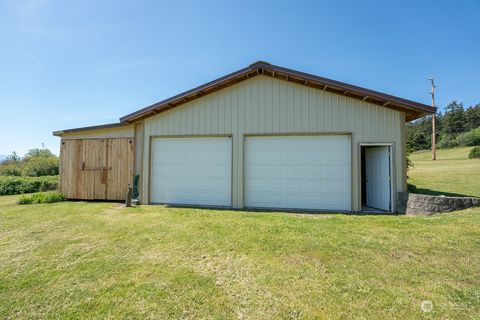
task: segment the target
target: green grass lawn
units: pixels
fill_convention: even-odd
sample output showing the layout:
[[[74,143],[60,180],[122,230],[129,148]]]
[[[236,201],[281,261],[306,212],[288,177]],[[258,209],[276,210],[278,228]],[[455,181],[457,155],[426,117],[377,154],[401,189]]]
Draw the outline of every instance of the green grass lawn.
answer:
[[[409,182],[417,186],[419,193],[436,195],[440,194],[458,196],[473,196],[480,197],[480,159],[468,159],[468,154],[472,147],[459,148],[443,150],[437,150],[437,161],[431,161],[431,151],[422,151],[413,153],[410,157],[413,162],[414,166],[409,172]]]
[[[121,208],[118,204],[71,202],[21,206],[13,204],[16,197],[0,197],[0,319],[84,318],[227,319],[316,318],[412,319],[417,318],[480,319],[480,208],[429,217],[365,215],[260,213],[142,206],[138,208]],[[433,301],[433,311],[425,314],[420,307],[423,300]]]

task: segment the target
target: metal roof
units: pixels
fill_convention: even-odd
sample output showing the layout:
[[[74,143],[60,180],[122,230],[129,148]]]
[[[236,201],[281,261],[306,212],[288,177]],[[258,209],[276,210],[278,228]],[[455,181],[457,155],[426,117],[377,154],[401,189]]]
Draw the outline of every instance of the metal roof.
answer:
[[[105,129],[110,128],[128,126],[129,124],[127,123],[113,123],[109,124],[99,125],[83,127],[68,129],[66,129],[58,131],[54,131],[53,134],[55,136],[60,136],[63,134],[67,133],[71,133],[85,131],[101,129]]]
[[[125,123],[132,123],[199,98],[205,95],[227,87],[255,76],[260,75],[264,75],[316,88],[330,92],[390,108],[406,112],[406,120],[410,121],[435,112],[434,108],[428,105],[372,90],[325,78],[302,72],[270,64],[261,60],[247,67],[187,91],[146,107],[120,118],[120,122]]]
[[[315,88],[367,102],[405,112],[406,116],[406,121],[414,120],[434,113],[435,109],[428,105],[387,94],[357,86],[302,72],[278,66],[262,61],[258,61],[244,68],[197,87],[174,96],[136,111],[120,118],[120,122],[109,124],[61,130],[53,132],[54,135],[59,136],[65,133],[93,130],[125,126],[173,108],[206,95],[259,75],[263,75]]]

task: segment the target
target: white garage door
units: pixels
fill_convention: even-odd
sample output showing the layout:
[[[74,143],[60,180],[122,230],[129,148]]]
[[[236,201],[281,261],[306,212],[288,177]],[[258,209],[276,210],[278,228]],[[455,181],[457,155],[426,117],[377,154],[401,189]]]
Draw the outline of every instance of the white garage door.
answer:
[[[231,206],[231,139],[227,137],[213,138],[157,138],[152,141],[151,187],[150,200],[153,203],[193,205]]]
[[[326,135],[319,136],[247,137],[245,148],[245,203],[248,207],[271,208],[345,210],[351,210],[351,179],[350,146],[349,135]]]

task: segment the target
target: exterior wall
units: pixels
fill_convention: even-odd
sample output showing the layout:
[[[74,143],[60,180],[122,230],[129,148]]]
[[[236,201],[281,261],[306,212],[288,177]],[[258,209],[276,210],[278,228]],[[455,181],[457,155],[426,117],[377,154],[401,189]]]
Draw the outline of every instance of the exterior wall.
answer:
[[[260,75],[253,78],[187,103],[178,107],[151,117],[144,120],[143,195],[142,202],[148,203],[150,147],[151,137],[158,136],[199,135],[232,135],[232,195],[232,204],[234,208],[243,208],[243,157],[244,134],[293,134],[336,133],[351,134],[352,168],[352,204],[354,212],[361,210],[360,183],[360,143],[393,143],[393,193],[396,197],[398,191],[406,191],[404,113],[394,110],[312,88]],[[391,202],[394,207],[396,202],[395,197]]]
[[[61,134],[61,138],[65,140],[76,139],[89,139],[112,138],[130,138],[134,137],[134,126],[120,126],[122,127],[104,128],[105,129],[88,130],[76,132],[68,133]]]
[[[133,173],[134,151],[132,138],[114,138],[110,139],[62,139],[60,151],[60,175],[59,188],[66,198],[73,199],[100,200],[125,200],[128,184],[132,182]]]
[[[143,177],[142,173],[143,169],[143,154],[145,137],[144,134],[144,123],[140,122],[135,125],[135,136],[134,141],[135,145],[134,172],[134,176],[139,174],[139,190],[141,197],[143,194],[143,190],[142,185]]]

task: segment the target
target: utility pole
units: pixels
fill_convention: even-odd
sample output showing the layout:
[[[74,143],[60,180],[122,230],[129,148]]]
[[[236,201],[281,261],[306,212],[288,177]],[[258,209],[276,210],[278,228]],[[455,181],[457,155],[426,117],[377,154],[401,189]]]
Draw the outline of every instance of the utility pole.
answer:
[[[436,160],[436,126],[435,128],[436,120],[436,115],[435,94],[435,89],[434,78],[429,78],[429,79],[431,83],[431,90],[432,106],[434,109],[434,113],[432,116],[432,137],[431,141],[432,155],[432,161]]]

